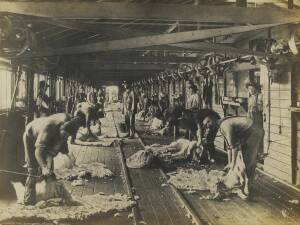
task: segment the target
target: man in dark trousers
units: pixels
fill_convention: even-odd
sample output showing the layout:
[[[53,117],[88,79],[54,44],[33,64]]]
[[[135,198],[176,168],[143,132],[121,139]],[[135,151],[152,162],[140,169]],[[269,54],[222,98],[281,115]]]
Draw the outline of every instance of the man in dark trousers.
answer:
[[[169,133],[173,133],[174,139],[175,140],[179,133],[179,119],[182,115],[182,113],[184,109],[183,105],[181,103],[181,96],[177,95],[178,96],[173,96],[173,105],[169,105],[169,107],[165,110],[163,114],[163,118],[164,126],[168,128],[169,132]]]
[[[48,87],[49,87],[46,81],[40,81],[39,86],[37,98],[36,103],[36,107],[35,118],[44,117],[48,116],[50,113],[50,99],[47,95],[46,92]]]
[[[127,130],[128,134],[126,135],[130,138],[134,138],[135,130],[135,115],[137,111],[137,106],[138,100],[136,95],[133,90],[131,86],[128,82],[124,82],[123,87],[124,85],[125,90],[123,94],[123,108],[122,112],[125,117],[125,123]]]
[[[23,135],[23,139],[25,154],[25,158],[29,175],[26,181],[25,187],[24,202],[25,205],[34,205],[36,202],[36,177],[38,174],[40,168],[42,175],[46,178],[53,175],[53,158],[60,152],[64,154],[68,154],[68,149],[67,138],[72,135],[76,134],[79,128],[85,122],[79,117],[72,118],[70,115],[63,113],[55,114],[48,117],[41,117],[31,122],[27,125]]]
[[[215,162],[215,151],[214,142],[216,135],[218,131],[218,123],[221,118],[218,113],[210,109],[200,109],[196,112],[191,110],[183,110],[183,117],[179,121],[179,126],[188,130],[190,130],[191,134],[196,137],[198,142],[198,146],[202,144],[203,150],[201,157],[201,161],[206,161]]]

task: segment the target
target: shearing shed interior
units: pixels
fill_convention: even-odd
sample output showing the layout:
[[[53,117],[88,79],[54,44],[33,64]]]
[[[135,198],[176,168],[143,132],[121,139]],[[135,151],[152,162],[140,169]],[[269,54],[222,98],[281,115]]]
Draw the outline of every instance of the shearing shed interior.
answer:
[[[30,0],[0,0],[0,224],[132,225],[144,224],[151,225],[296,225],[300,223],[300,0]]]

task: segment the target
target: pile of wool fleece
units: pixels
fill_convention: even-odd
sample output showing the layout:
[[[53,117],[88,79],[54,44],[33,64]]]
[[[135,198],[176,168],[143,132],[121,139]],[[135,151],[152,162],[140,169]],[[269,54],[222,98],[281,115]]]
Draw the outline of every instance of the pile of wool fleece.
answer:
[[[110,147],[114,143],[115,139],[111,140],[107,140],[103,138],[115,138],[117,137],[117,133],[114,124],[107,125],[106,121],[106,125],[102,125],[101,128],[98,124],[96,125],[91,127],[92,134],[90,135],[87,134],[87,129],[82,127],[79,129],[76,135],[75,143],[76,145],[89,146],[97,146]]]
[[[53,160],[54,160],[54,170],[66,169],[71,169],[75,166],[76,162],[76,161],[75,157],[73,153],[69,153],[68,155],[59,153]]]
[[[170,176],[168,182],[174,185],[177,189],[196,190],[201,191],[208,190],[212,193],[215,193],[219,182],[222,182],[225,174],[223,171],[214,170],[208,171],[204,169],[202,170],[186,169],[180,168],[175,172],[177,173],[170,173],[169,176]]]
[[[151,120],[150,125],[150,129],[153,130],[158,130],[162,128],[163,128],[163,121],[158,119],[158,118],[155,117]]]
[[[66,179],[70,177],[80,177],[81,174],[85,174],[87,173],[91,174],[91,177],[95,178],[99,178],[110,177],[114,175],[112,171],[107,168],[106,167],[104,164],[97,162],[93,162],[86,164],[82,164],[75,166],[71,168],[67,168],[56,170],[55,171],[56,177],[62,179]]]
[[[120,194],[110,195],[106,195],[102,193],[97,193],[97,194],[78,197],[71,201],[67,202],[63,205],[55,206],[49,206],[44,208],[40,208],[38,204],[34,206],[25,206],[17,204],[16,205],[4,208],[0,208],[0,223],[7,221],[34,221],[42,219],[42,220],[54,222],[56,223],[59,222],[82,221],[90,218],[96,216],[100,216],[109,213],[113,213],[127,210],[134,206],[136,202],[132,200],[126,195]]]
[[[150,146],[147,146],[145,150],[141,150],[137,152],[128,158],[126,159],[126,163],[129,168],[141,168],[149,166],[152,162],[154,158],[158,158],[161,162],[168,163],[172,162],[175,160],[182,160],[187,158],[192,152],[195,147],[196,147],[197,143],[196,141],[190,141],[186,139],[178,139],[177,141],[173,142],[169,145],[166,145],[154,144]]]
[[[47,201],[51,199],[60,199],[65,201],[69,201],[72,199],[70,194],[67,190],[62,182],[55,180],[48,179],[47,181],[45,180],[36,184],[36,201],[39,202],[43,201]],[[17,183],[12,183],[14,188],[15,189],[18,200],[18,202],[22,202],[24,197],[25,189],[24,185],[22,183],[16,182]]]
[[[142,110],[136,114],[136,119],[139,120],[144,120],[145,115],[145,111]]]
[[[141,150],[137,152],[130,157],[126,159],[126,163],[127,167],[132,168],[141,168],[149,166],[152,163],[153,159],[153,152],[149,150]]]
[[[101,120],[102,125],[101,130],[102,128],[102,134],[97,138],[114,138],[118,137],[117,131],[115,126],[113,118],[109,118],[107,117]],[[109,114],[107,115],[111,115],[113,114]]]
[[[87,133],[87,129],[82,127],[78,130],[78,131],[76,135],[76,140],[87,142],[94,142],[99,140],[97,136],[93,134],[89,135]]]
[[[192,150],[197,146],[197,141],[190,141],[187,139],[181,138],[167,145],[154,144],[146,148],[151,149],[151,151],[157,156],[162,155],[166,153],[179,154],[181,154],[190,155]]]

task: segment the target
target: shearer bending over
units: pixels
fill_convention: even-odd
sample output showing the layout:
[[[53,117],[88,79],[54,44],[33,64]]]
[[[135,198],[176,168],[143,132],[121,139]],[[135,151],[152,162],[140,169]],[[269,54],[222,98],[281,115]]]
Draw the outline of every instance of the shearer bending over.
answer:
[[[25,205],[34,205],[36,202],[36,176],[40,168],[43,176],[46,178],[53,175],[53,158],[60,152],[64,154],[68,154],[68,149],[67,138],[72,135],[75,135],[77,131],[84,121],[79,117],[71,118],[71,116],[63,113],[55,114],[48,117],[41,117],[31,122],[27,125],[23,135],[23,139],[25,154],[25,158],[29,175],[26,181],[25,187],[24,202]]]
[[[237,165],[236,165],[238,153],[241,151],[242,155],[242,159],[244,162],[246,171],[241,171],[243,172],[237,174],[240,180],[244,181],[243,192],[248,197],[251,190],[251,185],[252,185],[257,162],[257,154],[259,150],[261,142],[263,141],[264,132],[262,128],[258,126],[256,126],[251,118],[243,117],[227,117],[220,120],[220,131],[224,137],[227,145],[228,151],[228,163],[225,169],[229,173],[233,171]]]
[[[196,111],[188,110],[183,110],[183,116],[179,120],[179,126],[188,130],[189,130],[192,135],[197,137],[197,144],[198,146],[202,145],[203,150],[199,156],[201,161],[206,161],[215,162],[215,152],[214,141],[219,127],[218,125],[220,117],[218,113],[210,109],[201,109]]]
[[[92,135],[92,132],[90,128],[92,120],[94,123],[95,124],[97,122],[101,128],[101,123],[99,119],[104,117],[104,113],[100,110],[99,112],[99,108],[100,109],[96,103],[95,105],[87,102],[82,102],[78,104],[77,103],[76,110],[74,113],[75,118],[76,117],[80,117],[85,119],[85,126],[87,129],[87,134],[88,136]],[[74,141],[75,137],[72,137],[72,142]]]

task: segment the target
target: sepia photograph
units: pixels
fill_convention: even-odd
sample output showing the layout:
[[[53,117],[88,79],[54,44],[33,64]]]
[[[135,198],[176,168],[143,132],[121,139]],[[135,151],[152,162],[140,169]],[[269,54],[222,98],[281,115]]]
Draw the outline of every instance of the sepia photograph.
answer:
[[[300,225],[300,0],[0,0],[0,225]]]

